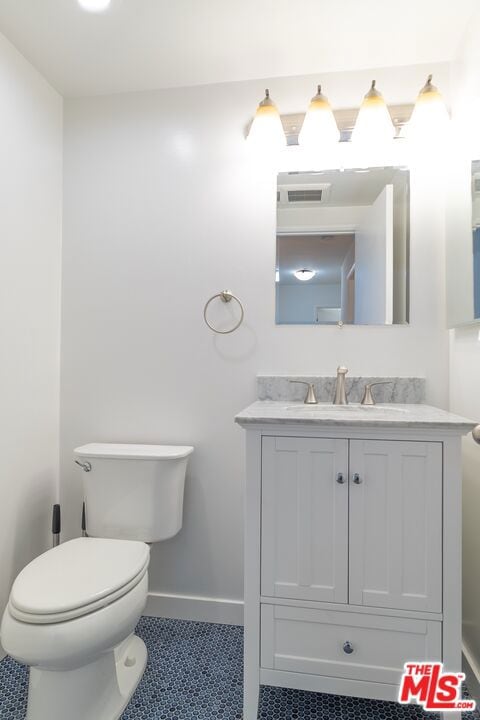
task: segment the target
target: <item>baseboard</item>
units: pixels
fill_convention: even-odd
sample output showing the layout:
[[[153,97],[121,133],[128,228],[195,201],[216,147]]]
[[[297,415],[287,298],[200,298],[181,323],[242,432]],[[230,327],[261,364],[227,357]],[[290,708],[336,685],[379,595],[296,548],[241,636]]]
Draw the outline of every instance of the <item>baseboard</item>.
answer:
[[[470,652],[465,644],[462,644],[462,669],[465,674],[467,687],[473,699],[477,702],[477,706],[480,706],[480,669],[475,660],[471,652]]]
[[[224,624],[243,625],[243,601],[208,597],[155,593],[149,593],[147,604],[144,615],[155,617],[200,621]]]

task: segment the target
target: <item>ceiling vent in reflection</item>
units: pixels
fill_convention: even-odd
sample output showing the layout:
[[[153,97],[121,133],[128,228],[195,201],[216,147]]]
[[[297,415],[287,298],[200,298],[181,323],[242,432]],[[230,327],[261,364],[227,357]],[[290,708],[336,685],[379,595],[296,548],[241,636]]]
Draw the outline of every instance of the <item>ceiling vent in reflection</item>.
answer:
[[[294,204],[317,204],[325,204],[330,194],[331,185],[327,182],[322,184],[297,185],[284,186],[280,187],[277,193],[277,202],[283,206],[288,206]]]
[[[288,190],[288,201],[292,203],[293,202],[321,202],[322,200],[323,190],[320,189],[316,190]]]

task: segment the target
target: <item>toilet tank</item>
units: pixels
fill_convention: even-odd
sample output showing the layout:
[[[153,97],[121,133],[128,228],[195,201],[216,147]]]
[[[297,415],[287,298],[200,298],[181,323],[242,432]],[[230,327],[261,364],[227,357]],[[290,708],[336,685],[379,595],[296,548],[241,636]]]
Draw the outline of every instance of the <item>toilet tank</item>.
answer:
[[[86,511],[86,533],[92,537],[137,540],[152,543],[167,539],[177,534],[182,527],[184,486],[188,459],[194,447],[186,446],[116,444],[92,443],[78,448],[73,452],[82,478]]]

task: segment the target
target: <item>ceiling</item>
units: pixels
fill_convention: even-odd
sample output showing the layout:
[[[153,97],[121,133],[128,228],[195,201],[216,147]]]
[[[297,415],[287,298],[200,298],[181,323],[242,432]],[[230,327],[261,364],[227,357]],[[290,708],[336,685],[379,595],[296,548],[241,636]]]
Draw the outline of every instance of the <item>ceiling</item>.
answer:
[[[403,185],[409,182],[408,172],[404,168],[390,167],[384,168],[371,168],[367,170],[330,170],[311,173],[297,172],[279,173],[277,180],[277,188],[280,192],[281,203],[277,203],[277,209],[282,211],[282,224],[288,226],[292,224],[288,218],[288,212],[304,208],[323,207],[343,207],[371,205],[386,185],[396,182]],[[304,189],[315,188],[323,185],[327,186],[326,200],[322,199],[321,203],[309,202],[300,202],[290,203],[286,202],[286,190],[293,190],[297,187]]]
[[[183,0],[113,0],[109,11],[103,14],[88,14],[80,9],[76,0],[0,0],[0,30],[40,71],[55,88],[65,96],[79,96],[264,78],[342,71],[448,61],[453,57],[477,0],[404,0],[400,3],[384,0]]]

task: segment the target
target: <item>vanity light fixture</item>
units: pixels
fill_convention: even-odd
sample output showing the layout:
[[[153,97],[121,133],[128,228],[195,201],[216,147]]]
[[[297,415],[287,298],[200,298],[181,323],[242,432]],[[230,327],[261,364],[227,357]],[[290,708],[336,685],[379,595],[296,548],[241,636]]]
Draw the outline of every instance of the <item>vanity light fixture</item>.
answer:
[[[321,85],[318,85],[317,94],[312,98],[306,114],[304,120],[298,139],[299,145],[309,150],[320,150],[327,146],[332,146],[340,140],[340,134],[331,105],[326,96],[321,93]]]
[[[247,142],[253,146],[257,147],[261,150],[269,150],[274,151],[279,150],[286,145],[286,139],[278,109],[270,97],[269,89],[265,89],[265,97],[259,104],[247,137]]]
[[[443,98],[436,86],[432,84],[432,76],[430,73],[425,84],[419,93],[409,122],[406,129],[406,136],[410,139],[425,141],[434,139],[437,140],[439,135],[444,133],[449,121],[449,115]]]
[[[305,269],[299,269],[295,271],[293,273],[296,278],[301,281],[308,281],[312,279],[316,274],[316,271],[315,271],[311,269],[303,268]]]
[[[267,90],[247,131],[247,141],[261,152],[277,151],[286,145],[301,145],[304,149],[318,152],[338,147],[338,142],[343,143],[352,140],[361,152],[387,147],[394,138],[414,137],[427,144],[432,144],[433,137],[438,144],[448,129],[449,115],[441,94],[432,83],[433,76],[429,75],[426,83],[419,93],[415,105],[408,103],[387,106],[383,97],[376,87],[376,80],[372,81],[370,89],[364,97],[360,109],[350,108],[339,109],[334,112],[327,97],[323,94],[319,84],[317,94],[312,98],[306,113],[295,113],[280,115]],[[104,0],[78,0],[82,3],[106,2]]]
[[[94,13],[99,13],[103,12],[107,10],[112,0],[78,0],[79,5],[86,11]]]
[[[280,282],[280,271],[277,269],[275,273],[275,279],[276,283]]]
[[[371,146],[389,142],[395,137],[395,129],[388,108],[382,95],[376,88],[376,81],[373,80],[370,89],[364,97],[352,134],[352,141],[367,146]]]

